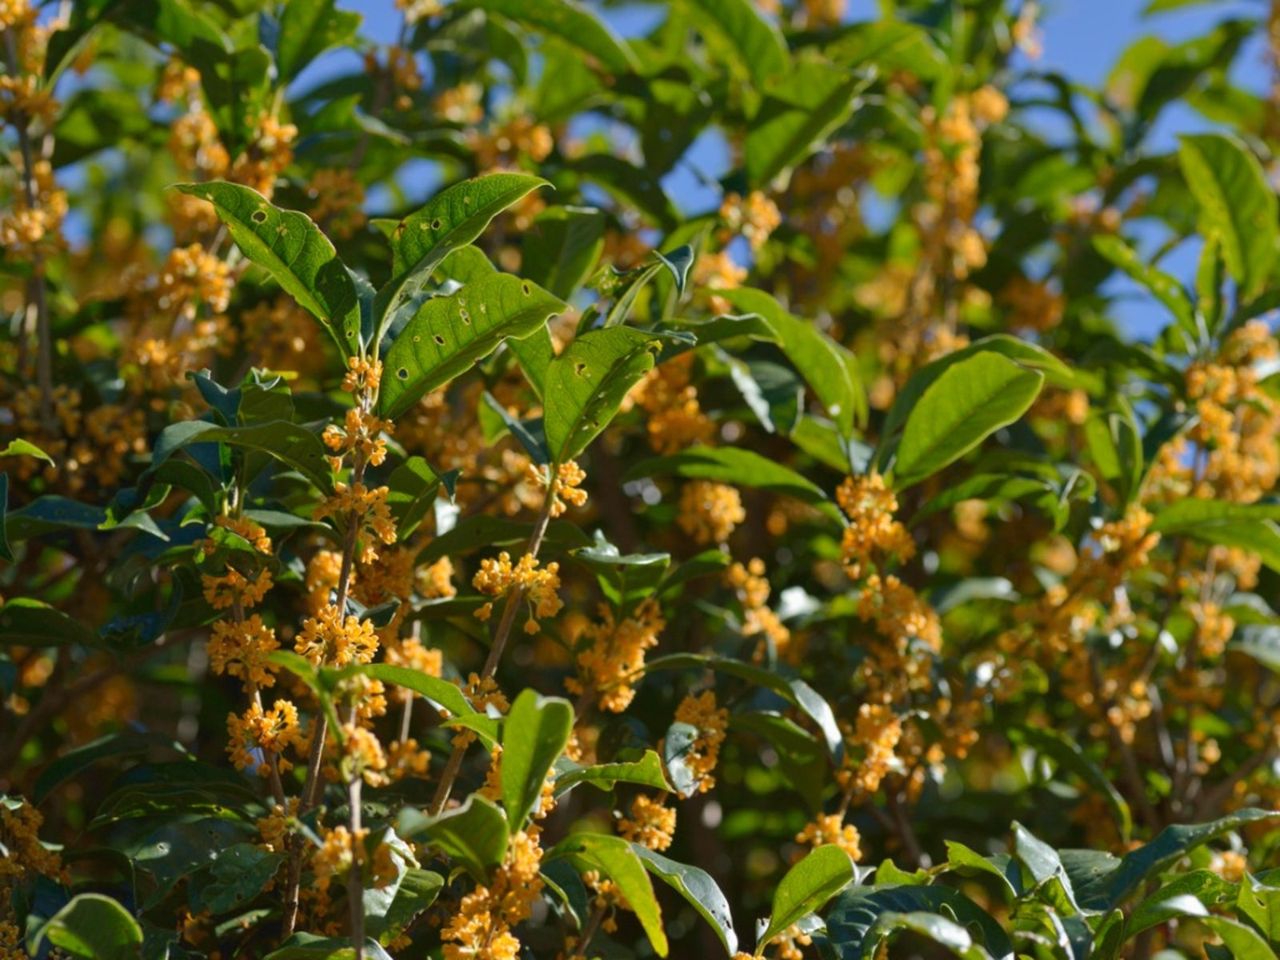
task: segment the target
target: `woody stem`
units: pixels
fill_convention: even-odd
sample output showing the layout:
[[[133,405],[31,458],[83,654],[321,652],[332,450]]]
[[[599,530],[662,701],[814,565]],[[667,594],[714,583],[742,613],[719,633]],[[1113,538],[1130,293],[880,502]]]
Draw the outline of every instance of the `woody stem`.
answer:
[[[509,593],[495,637],[481,674],[481,681],[489,679],[495,675],[510,635],[511,629],[523,597],[523,588],[515,585]],[[429,810],[432,815],[436,815],[444,809],[461,766],[466,747],[465,743],[455,744],[447,762]],[[526,552],[530,556],[536,558],[546,532],[555,501],[553,488],[549,487],[545,500],[530,537]]]

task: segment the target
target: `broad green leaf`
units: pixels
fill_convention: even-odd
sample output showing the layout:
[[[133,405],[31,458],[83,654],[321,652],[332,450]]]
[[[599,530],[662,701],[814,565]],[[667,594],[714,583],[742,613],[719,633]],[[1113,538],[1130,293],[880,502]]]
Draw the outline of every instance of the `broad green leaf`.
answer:
[[[668,568],[671,559],[668,553],[656,553],[623,555],[617,547],[605,540],[602,531],[597,531],[593,546],[573,551],[573,558],[596,573],[598,582],[607,600],[620,611],[628,612],[638,603],[652,594]]]
[[[513,702],[504,726],[501,761],[501,795],[510,823],[519,829],[539,803],[543,788],[555,762],[562,754],[572,733],[574,721],[574,710],[569,702],[560,698],[544,698],[527,687]]]
[[[906,931],[932,941],[963,960],[990,960],[990,954],[981,946],[976,944],[966,928],[942,915],[925,911],[915,911],[907,913],[885,912],[880,914],[867,934],[862,950],[862,955],[868,958],[876,956],[883,950],[888,953],[887,946],[894,934],[900,931]]]
[[[530,3],[525,0],[459,0],[456,6],[460,8],[477,8],[502,15],[522,25],[555,37],[596,60],[612,74],[627,74],[635,68],[634,56],[623,41],[612,31],[610,27],[587,8],[574,0],[540,0],[536,3]]]
[[[429,844],[464,866],[478,882],[486,882],[490,870],[503,862],[509,842],[510,822],[501,808],[480,794],[472,794],[461,807],[447,811],[435,817],[429,817],[414,808],[406,808],[400,812],[396,826],[397,834],[408,840]]]
[[[220,443],[250,451],[266,454],[300,473],[320,490],[329,490],[331,473],[325,447],[317,435],[297,424],[282,420],[237,427],[220,427],[207,421],[182,421],[166,427],[158,437],[152,455],[152,469],[156,468],[177,451],[193,444]]]
[[[630,390],[653,366],[658,340],[652,335],[633,328],[618,326],[588,332],[576,338],[549,366],[546,378],[544,425],[553,463],[560,464],[574,458],[607,426]]]
[[[601,211],[592,207],[565,206],[551,208],[539,216],[524,237],[521,272],[555,296],[564,299],[572,297],[594,269],[604,245],[605,216]]]
[[[309,933],[299,932],[294,934],[277,949],[267,954],[262,960],[355,960],[356,953],[350,937],[322,937]],[[363,949],[363,957],[367,960],[392,960],[390,955],[377,940],[366,938]]]
[[[347,44],[354,40],[361,21],[360,14],[335,9],[334,0],[288,0],[280,17],[278,46],[276,52],[276,63],[283,81],[287,83],[321,53],[333,47]]]
[[[734,66],[751,77],[756,86],[763,88],[773,78],[787,71],[790,59],[785,40],[778,28],[761,14],[752,0],[687,0],[696,12],[691,22],[701,30],[709,27],[727,41],[738,58]]]
[[[1277,221],[1277,199],[1258,160],[1242,143],[1225,134],[1208,133],[1181,136],[1178,157],[1188,185],[1200,205],[1202,231],[1217,236],[1229,272],[1238,281],[1245,299],[1257,295],[1266,283],[1274,263],[1280,231]]]
[[[113,758],[129,758],[142,756],[155,749],[166,749],[182,753],[182,746],[172,739],[157,733],[128,731],[106,735],[91,742],[67,751],[46,765],[36,780],[32,796],[36,803],[42,803],[58,786],[102,760]]]
[[[411,867],[405,871],[389,904],[380,915],[366,914],[366,928],[369,934],[385,945],[389,944],[434,903],[444,886],[444,878],[434,872],[415,867]]]
[[[867,82],[862,76],[849,70],[838,68],[823,60],[805,59],[793,65],[781,81],[771,85],[752,121],[746,137],[744,152],[746,170],[750,183],[762,188],[804,160],[853,113],[857,91]]]
[[[667,792],[672,792],[672,788],[664,773],[661,760],[653,750],[647,750],[639,761],[614,762],[585,766],[574,766],[556,775],[555,790],[558,795],[581,783],[586,783],[603,790],[611,790],[615,784],[620,782],[640,785]]]
[[[953,366],[983,352],[999,353],[1024,366],[1042,372],[1047,384],[1068,388],[1081,386],[1079,375],[1058,358],[1043,348],[1007,334],[994,334],[935,360],[915,373],[895,398],[882,429],[882,436],[889,441],[905,422],[925,391],[944,373]],[[877,455],[882,470],[886,464],[884,456],[893,450],[892,446],[883,441]]]
[[[674,861],[641,845],[633,843],[632,848],[650,873],[662,880],[683,896],[710,925],[730,956],[736,952],[738,943],[728,902],[720,888],[709,874],[697,867]]]
[[[412,691],[445,709],[454,716],[465,716],[476,713],[475,709],[466,699],[459,687],[451,681],[430,675],[411,668],[383,663],[362,665],[344,672],[356,672],[384,682],[393,684]]]
[[[1189,498],[1174,503],[1158,512],[1151,529],[1164,535],[1185,535],[1208,543],[1241,548],[1257,555],[1267,567],[1280,572],[1280,504],[1268,503],[1243,504],[1194,498]]]
[[[1205,916],[1209,912],[1206,908],[1228,900],[1235,892],[1234,886],[1209,870],[1197,870],[1177,876],[1136,906],[1123,926],[1123,939],[1127,940],[1150,928],[1164,923],[1176,916]]]
[[[408,539],[434,505],[441,480],[423,457],[411,456],[393,470],[387,481],[388,490],[387,502],[401,540]]]
[[[401,330],[384,358],[384,374],[379,400],[384,415],[394,420],[424,396],[465,372],[509,338],[521,339],[544,327],[548,319],[567,308],[565,303],[531,282],[511,275],[499,273],[471,282],[453,295],[428,299]]]
[[[197,887],[198,897],[193,895],[193,907],[210,911],[213,915],[223,915],[258,895],[272,879],[284,859],[282,855],[270,852],[255,844],[239,843],[221,851],[210,867],[211,882]]]
[[[1235,960],[1276,960],[1276,954],[1259,933],[1251,927],[1241,922],[1222,916],[1209,916],[1201,918],[1199,922],[1211,929],[1223,942]]]
[[[999,354],[983,352],[947,368],[925,391],[907,419],[893,469],[895,486],[901,490],[938,472],[973,449],[992,433],[1020,418],[1034,401],[1044,381],[1044,374],[1023,367]]]
[[[40,647],[72,644],[91,647],[100,645],[97,635],[78,620],[47,604],[31,598],[15,597],[0,606],[0,647],[15,645]]]
[[[1269,941],[1280,943],[1280,887],[1260,883],[1253,875],[1247,873],[1240,883],[1236,904],[1242,914],[1254,923]]]
[[[332,244],[311,219],[302,213],[275,207],[255,190],[238,184],[216,182],[200,184],[181,184],[176,187],[180,192],[209,201],[246,257],[268,271],[286,292],[317,318],[337,343],[344,356],[354,355],[360,352],[361,314],[355,284]]]
[[[1144,467],[1143,440],[1132,411],[1122,398],[1117,398],[1116,409],[1104,412],[1100,411],[1091,414],[1085,425],[1085,437],[1089,453],[1098,472],[1118,493],[1122,503],[1129,503],[1139,490]]]
[[[865,419],[867,408],[865,391],[857,375],[855,356],[821,331],[811,322],[794,316],[782,308],[773,297],[763,291],[746,287],[719,293],[738,310],[759,316],[775,334],[776,342],[808,384],[830,418],[840,427],[843,436],[850,437],[856,423]]]
[[[908,71],[923,80],[935,79],[947,69],[946,57],[934,42],[927,30],[916,24],[905,21],[888,19],[872,22],[855,23],[838,33],[825,49],[826,54],[839,64],[850,67],[872,64],[887,72]]]
[[[1183,286],[1173,277],[1156,267],[1145,263],[1131,246],[1115,234],[1100,234],[1093,237],[1093,245],[1097,252],[1151,292],[1170,312],[1180,326],[1193,334],[1197,333],[1194,305]]]
[[[928,912],[953,918],[979,937],[987,952],[996,958],[1013,958],[1014,951],[1008,935],[995,919],[973,901],[952,887],[940,885],[927,886],[907,884],[878,885],[874,887],[852,887],[837,898],[825,917],[828,936],[840,960],[860,960],[865,954],[866,939],[879,917],[886,913]]]
[[[830,498],[808,478],[774,460],[742,447],[713,447],[697,445],[673,455],[645,459],[633,465],[624,476],[626,481],[655,476],[676,476],[711,480],[783,494],[813,505],[830,505]]]
[[[547,182],[539,177],[518,173],[496,173],[457,183],[441,192],[422,208],[397,223],[389,235],[393,256],[391,279],[378,292],[374,307],[375,323],[371,344],[377,349],[402,308],[413,308],[414,299],[426,286],[435,270],[450,254],[474,241],[496,216]]]
[[[668,943],[662,921],[660,908],[644,864],[630,843],[618,837],[591,833],[578,833],[565,839],[548,852],[545,860],[551,861],[561,858],[569,858],[580,869],[595,870],[614,882],[641,924],[654,951],[662,958],[668,954]]]
[[[37,946],[45,941],[76,956],[93,960],[123,960],[139,956],[143,937],[141,927],[131,914],[113,898],[94,893],[84,893],[73,898],[42,927],[36,937]]]
[[[1088,884],[1074,883],[1082,907],[1089,909],[1108,909],[1120,905],[1148,879],[1170,866],[1188,852],[1224,834],[1258,822],[1280,818],[1280,812],[1253,808],[1245,808],[1217,820],[1199,824],[1180,824],[1167,827],[1152,841],[1128,853],[1110,869],[1096,874]]]
[[[987,858],[961,843],[947,839],[945,843],[948,855],[946,866],[949,873],[953,871],[963,875],[982,874],[996,878],[1003,892],[1010,901],[1016,900],[1022,884],[1015,885],[1009,874]]]
[[[853,861],[843,849],[834,845],[824,845],[813,850],[789,870],[783,877],[774,892],[770,919],[759,940],[755,956],[760,956],[768,943],[806,916],[817,911],[856,879]]]

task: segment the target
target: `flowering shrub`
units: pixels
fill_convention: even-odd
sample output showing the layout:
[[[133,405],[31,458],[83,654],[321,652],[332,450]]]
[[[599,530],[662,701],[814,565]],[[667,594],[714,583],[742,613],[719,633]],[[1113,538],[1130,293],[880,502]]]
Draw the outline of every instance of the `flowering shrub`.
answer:
[[[1280,499],[1280,347],[1265,320],[1276,306],[1278,81],[1262,94],[1233,86],[1229,66],[1255,31],[1280,55],[1280,5],[1265,23],[1229,19],[1187,44],[1139,39],[1101,90],[1038,67],[1035,2],[901,0],[880,21],[851,22],[839,2],[691,0],[623,9],[558,0],[401,0],[399,40],[386,46],[330,0],[79,0],[56,11],[0,0],[6,54],[2,304],[11,335],[0,352],[0,957],[470,958],[959,956],[963,958],[1273,957],[1280,942]],[[1213,127],[1169,145],[1156,131],[1173,108],[1198,111]],[[1151,338],[1125,327],[1123,297],[1159,320]]]

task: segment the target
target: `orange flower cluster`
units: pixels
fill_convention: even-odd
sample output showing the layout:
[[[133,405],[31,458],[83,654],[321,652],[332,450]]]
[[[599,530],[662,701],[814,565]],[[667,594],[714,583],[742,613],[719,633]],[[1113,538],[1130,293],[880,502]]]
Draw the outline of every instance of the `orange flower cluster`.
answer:
[[[841,814],[820,815],[813,821],[806,825],[796,837],[796,842],[808,845],[813,848],[825,845],[836,845],[846,852],[855,862],[862,857],[860,833],[854,825],[844,824]]]
[[[648,439],[655,452],[671,454],[696,443],[709,443],[713,437],[716,425],[700,408],[697,389],[691,382],[694,356],[691,350],[653,368],[630,392],[629,399],[645,411]]]
[[[521,946],[511,929],[529,918],[543,887],[540,871],[542,852],[536,827],[512,835],[505,860],[497,870],[490,884],[478,886],[463,897],[457,911],[442,930],[444,960],[517,960]]]
[[[676,825],[676,811],[666,806],[663,800],[640,794],[634,798],[630,807],[630,816],[621,818],[618,824],[619,833],[626,839],[655,851],[665,851],[671,845]]]
[[[697,781],[697,792],[704,793],[715,787],[714,771],[718,763],[720,749],[726,735],[729,711],[718,707],[714,691],[706,690],[700,694],[686,696],[678,706],[675,715],[675,722],[687,724],[697,729],[698,735],[682,759]]]
[[[761,636],[760,642],[752,656],[758,662],[764,661],[771,649],[778,658],[785,659],[790,651],[791,633],[778,616],[767,604],[771,591],[764,562],[761,558],[754,558],[746,565],[735,563],[726,571],[725,582],[735,590],[743,610],[742,636],[746,637]]]
[[[303,742],[296,706],[288,700],[277,699],[270,710],[265,710],[260,702],[253,702],[243,715],[229,713],[227,719],[228,744],[227,751],[233,764],[240,770],[255,768],[260,775],[267,776],[274,765],[281,773],[293,766],[282,756],[288,748],[301,746]]]
[[[682,488],[676,521],[682,530],[700,544],[725,543],[739,524],[745,521],[746,515],[739,492],[735,487],[707,480],[690,480]]]
[[[659,603],[651,597],[640,604],[630,616],[617,621],[609,608],[600,606],[600,623],[590,623],[583,628],[581,636],[585,643],[576,655],[578,677],[565,680],[566,688],[576,694],[594,693],[598,707],[608,712],[621,713],[629,706],[635,695],[634,686],[643,670],[646,651],[657,645],[659,635],[666,625]]]
[[[480,569],[473,578],[473,586],[482,594],[495,598],[503,596],[514,589],[528,602],[529,614],[524,629],[527,634],[536,634],[540,628],[538,618],[554,617],[564,606],[557,593],[560,587],[559,565],[556,561],[540,568],[537,558],[525,553],[513,567],[509,553],[504,551],[495,559],[491,558],[483,560]],[[493,603],[488,602],[476,611],[475,616],[484,622],[492,615]]]
[[[842,551],[845,570],[851,579],[860,579],[871,565],[879,566],[885,556],[901,562],[910,559],[915,554],[915,544],[903,524],[893,518],[899,506],[896,496],[885,484],[882,475],[873,473],[864,476],[847,478],[837,491],[837,501],[849,520],[842,537]]]
[[[317,615],[306,619],[295,641],[295,651],[314,664],[340,667],[355,663],[370,663],[380,644],[371,623],[349,613],[344,619],[338,608],[328,603]]]

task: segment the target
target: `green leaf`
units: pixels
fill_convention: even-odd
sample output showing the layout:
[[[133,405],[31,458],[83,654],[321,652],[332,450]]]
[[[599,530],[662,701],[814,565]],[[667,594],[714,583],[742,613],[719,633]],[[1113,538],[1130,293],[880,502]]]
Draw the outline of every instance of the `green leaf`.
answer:
[[[825,53],[843,66],[850,67],[873,64],[881,70],[890,73],[906,70],[923,80],[937,79],[947,68],[946,57],[934,42],[928,31],[915,23],[889,19],[852,24],[837,34],[835,39],[826,46]]]
[[[75,619],[49,605],[35,599],[17,597],[0,606],[0,647],[15,645],[42,647],[46,646],[79,645],[91,647],[101,645],[96,634]]]
[[[928,939],[945,948],[953,955],[964,960],[990,960],[990,954],[981,946],[973,942],[973,938],[965,927],[941,915],[924,911],[900,913],[886,911],[880,914],[867,934],[862,950],[863,957],[877,956],[897,932],[906,931]]]
[[[61,784],[102,760],[115,757],[136,757],[144,755],[153,749],[162,748],[183,752],[179,743],[160,734],[130,731],[105,735],[89,743],[73,748],[50,762],[41,772],[36,781],[32,797],[36,803],[42,803]]]
[[[1208,133],[1180,136],[1179,161],[1185,178],[1200,207],[1202,232],[1217,236],[1229,273],[1239,282],[1244,298],[1255,296],[1266,285],[1275,257],[1280,228],[1277,224],[1277,199],[1257,158],[1242,143],[1225,134]]]
[[[429,844],[463,865],[479,883],[486,882],[490,870],[503,862],[509,842],[510,822],[501,808],[479,794],[472,794],[462,806],[430,818],[414,808],[406,808],[400,812],[396,827],[397,833],[405,839]]]
[[[807,915],[814,913],[856,879],[853,861],[843,849],[834,845],[824,845],[813,850],[787,871],[774,892],[770,919],[758,942],[756,956],[760,956],[765,946]]]
[[[565,206],[551,208],[539,216],[524,237],[522,248],[521,272],[530,279],[561,299],[568,299],[576,293],[595,267],[604,245],[605,215],[594,207]]]
[[[557,774],[554,787],[558,796],[579,784],[586,783],[603,790],[611,790],[617,782],[636,784],[667,792],[674,792],[664,772],[661,760],[653,750],[646,750],[641,759],[636,761],[606,763],[587,766],[575,766]]]
[[[672,455],[645,459],[633,465],[624,476],[625,481],[654,476],[673,476],[706,479],[783,494],[813,505],[832,505],[827,495],[809,479],[776,461],[741,447],[711,447],[698,445]]]
[[[354,40],[362,19],[359,14],[335,9],[334,0],[288,0],[280,17],[276,63],[283,81],[288,82],[321,53],[333,47],[347,44]]]
[[[402,308],[414,309],[413,300],[426,286],[436,268],[452,253],[474,241],[496,216],[547,182],[540,177],[516,173],[497,173],[460,182],[444,190],[420,209],[397,223],[389,237],[393,252],[392,277],[378,293],[374,308],[376,323],[371,343],[379,348],[385,334]]]
[[[1146,880],[1170,866],[1189,851],[1226,833],[1254,823],[1280,818],[1280,812],[1246,807],[1218,820],[1192,825],[1174,825],[1167,827],[1152,841],[1128,853],[1109,870],[1097,873],[1085,886],[1076,881],[1075,887],[1082,907],[1089,909],[1108,909],[1121,905]]]
[[[736,66],[749,75],[757,86],[763,88],[769,80],[787,71],[790,59],[785,40],[776,25],[767,20],[750,0],[687,0],[698,13],[693,21],[700,30],[709,26],[725,40],[737,55]]]
[[[658,341],[653,335],[633,328],[618,326],[588,332],[576,338],[550,365],[547,371],[545,395],[545,431],[553,463],[560,464],[576,457],[611,421],[628,392],[654,366],[654,354]]]
[[[1252,927],[1227,917],[1217,916],[1202,917],[1199,922],[1208,927],[1219,936],[1235,960],[1276,960],[1276,954],[1262,937]]]
[[[805,159],[825,141],[853,112],[857,92],[867,81],[855,72],[838,68],[823,60],[806,59],[792,65],[784,79],[772,85],[752,121],[745,140],[744,154],[747,177],[753,185],[764,187]]]
[[[1020,885],[1016,887],[1007,873],[990,860],[958,841],[945,840],[948,857],[947,864],[948,872],[954,871],[963,875],[983,874],[997,879],[1002,890],[1010,901],[1014,900],[1018,897]]]
[[[445,709],[455,717],[472,715],[477,712],[467,700],[458,686],[449,680],[432,676],[411,668],[383,663],[349,668],[339,673],[340,677],[355,672],[408,689]]]
[[[641,924],[654,951],[663,958],[668,954],[668,943],[663,927],[660,908],[654,894],[652,885],[643,862],[630,843],[618,837],[600,834],[580,833],[566,838],[547,853],[546,860],[571,859],[579,869],[593,869],[614,882]]]
[[[1032,405],[1045,379],[1040,372],[1027,369],[997,353],[979,353],[948,368],[926,389],[907,419],[893,469],[895,487],[902,489],[929,477],[972,450],[993,432],[1017,420]]]
[[[572,734],[574,719],[573,706],[562,698],[544,698],[531,689],[525,688],[513,703],[504,726],[501,766],[501,795],[510,823],[519,829],[538,804],[545,783],[555,761],[560,757]]]
[[[1173,503],[1159,512],[1152,523],[1152,530],[1163,535],[1184,535],[1212,544],[1241,548],[1256,554],[1269,569],[1280,571],[1280,504],[1257,503],[1243,504],[1195,498],[1190,498]]]
[[[773,332],[779,346],[808,384],[828,415],[840,428],[842,435],[847,438],[852,434],[854,425],[865,419],[867,411],[865,391],[858,377],[855,356],[816,327],[812,322],[794,316],[782,308],[773,297],[763,291],[746,287],[719,293],[739,311],[759,316]]]
[[[368,933],[386,945],[396,938],[426,910],[435,902],[444,885],[444,878],[436,873],[415,867],[410,867],[404,873],[389,905],[381,915],[366,915],[366,926]]]
[[[529,542],[533,524],[508,518],[485,515],[473,515],[464,518],[451,530],[434,538],[419,554],[416,561],[417,566],[432,563],[444,556],[454,557],[481,548],[500,547]],[[577,525],[563,521],[551,521],[544,541],[549,547],[561,552],[589,546],[592,542]]]
[[[854,887],[842,894],[827,913],[826,920],[828,939],[836,948],[840,960],[859,960],[865,955],[866,939],[879,917],[886,913],[910,913],[924,911],[953,918],[965,927],[978,933],[988,953],[997,958],[1012,958],[1015,952],[1008,936],[998,922],[972,900],[953,888],[941,885],[927,886],[893,884],[874,887]]]
[[[297,424],[281,420],[236,427],[221,427],[207,421],[182,421],[166,427],[157,438],[152,455],[153,470],[179,450],[192,444],[217,443],[265,454],[296,470],[321,491],[329,490],[331,473],[325,447],[317,435]]]
[[[434,505],[441,480],[427,462],[421,456],[411,456],[393,470],[387,481],[388,488],[387,503],[393,517],[399,537],[403,540],[408,539]]]
[[[568,0],[540,0],[536,3],[529,3],[524,0],[461,0],[455,5],[459,8],[477,8],[502,15],[520,24],[557,38],[596,60],[612,74],[627,74],[635,68],[634,56],[624,42],[615,35],[608,25],[579,3]]]
[[[1246,874],[1240,883],[1236,904],[1241,913],[1256,925],[1269,941],[1280,943],[1280,887],[1263,884],[1250,874]]]
[[[274,876],[283,859],[281,855],[269,852],[254,844],[240,843],[221,851],[209,869],[213,881],[199,887],[195,906],[220,916],[257,896]]]
[[[738,942],[729,905],[719,886],[709,874],[695,866],[679,863],[634,842],[631,847],[650,873],[662,880],[679,893],[710,925],[730,956],[736,952]]]
[[[1180,283],[1167,273],[1141,260],[1136,251],[1116,234],[1097,234],[1092,239],[1094,249],[1106,259],[1148,290],[1168,309],[1180,326],[1193,334],[1197,333],[1195,309],[1190,297]]]
[[[267,270],[287,293],[317,318],[337,343],[344,356],[356,355],[360,350],[361,313],[355,284],[332,244],[309,217],[302,213],[275,207],[255,190],[238,184],[216,182],[200,184],[181,184],[176,187],[180,192],[210,201],[238,246],[247,258]]]
[[[544,327],[548,319],[568,308],[565,303],[533,283],[508,274],[495,274],[471,282],[452,295],[427,299],[399,333],[384,358],[384,374],[379,400],[384,416],[393,419],[401,415],[426,394],[442,386],[468,370],[509,338],[521,339]]]
[[[595,541],[591,546],[573,551],[573,558],[595,572],[602,591],[608,601],[621,611],[628,611],[636,604],[652,593],[662,579],[670,563],[670,555],[665,553],[638,554],[622,555],[618,548],[604,539],[602,531],[596,531]]]
[[[94,893],[85,893],[74,897],[51,918],[38,932],[35,939],[37,947],[47,939],[49,943],[74,955],[92,960],[123,960],[140,955],[143,938],[142,929],[134,917],[117,902],[109,897]]]
[[[1027,726],[1019,729],[1018,735],[1039,752],[1049,757],[1063,768],[1079,777],[1095,791],[1107,803],[1116,819],[1123,841],[1128,842],[1132,833],[1132,817],[1128,804],[1097,764],[1090,760],[1081,747],[1066,733],[1047,728]]]

